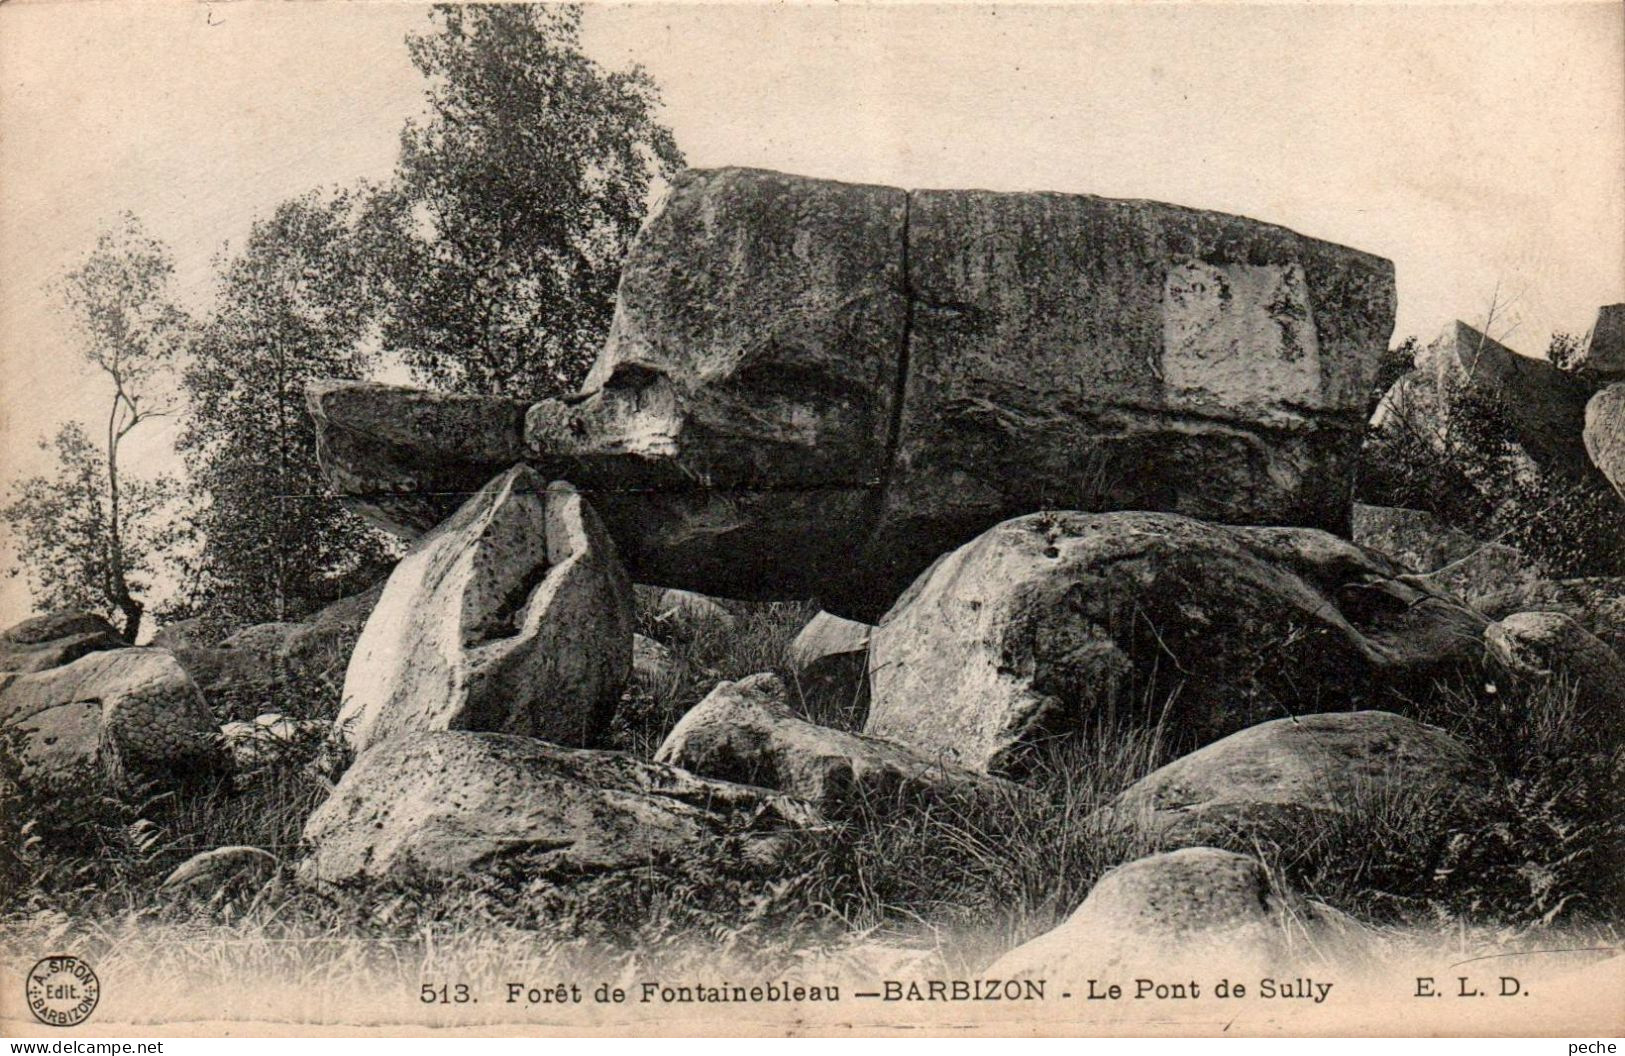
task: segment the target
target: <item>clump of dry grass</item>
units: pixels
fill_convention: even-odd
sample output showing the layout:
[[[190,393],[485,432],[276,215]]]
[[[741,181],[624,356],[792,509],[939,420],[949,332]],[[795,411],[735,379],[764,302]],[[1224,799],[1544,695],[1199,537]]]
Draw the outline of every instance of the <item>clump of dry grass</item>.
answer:
[[[651,602],[640,592],[636,616],[637,631],[667,646],[675,662],[674,675],[653,685],[634,685],[620,705],[610,735],[609,746],[649,758],[680,718],[723,680],[734,680],[765,671],[779,672],[791,686],[795,679],[784,669],[783,652],[796,633],[819,611],[810,603],[730,603],[733,623],[700,621],[680,630],[660,619]]]

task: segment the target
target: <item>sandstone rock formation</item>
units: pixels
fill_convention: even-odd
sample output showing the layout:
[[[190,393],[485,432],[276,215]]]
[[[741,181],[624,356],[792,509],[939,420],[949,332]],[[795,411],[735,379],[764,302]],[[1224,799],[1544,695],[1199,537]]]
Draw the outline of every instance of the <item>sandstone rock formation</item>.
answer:
[[[1447,525],[1427,511],[1356,503],[1353,508],[1353,542],[1376,550],[1414,572],[1444,592],[1471,602],[1500,592],[1535,583],[1542,578],[1538,567],[1519,550],[1502,542],[1478,540]]]
[[[804,697],[847,704],[854,708],[866,707],[868,698],[867,683],[867,666],[869,642],[873,627],[820,611],[796,636],[785,649],[784,661]]]
[[[1587,348],[1574,366],[1606,381],[1625,378],[1625,303],[1601,306],[1591,332]]]
[[[1323,962],[1360,945],[1362,938],[1342,917],[1277,887],[1259,861],[1226,851],[1206,847],[1183,849],[1144,858],[1116,868],[1102,877],[1076,911],[1060,926],[1007,953],[981,974],[996,978],[1041,978],[1073,986],[1091,978],[1115,978],[1125,970],[1140,976],[1182,967],[1224,965],[1224,974],[1236,978]]]
[[[92,652],[122,648],[129,644],[101,617],[84,612],[62,611],[48,614],[22,621],[0,634],[0,672],[37,672],[64,665]]]
[[[303,621],[251,625],[210,646],[192,641],[185,630],[167,636],[161,631],[153,643],[170,650],[197,683],[218,719],[240,722],[267,711],[290,713],[303,717],[331,719],[339,707],[345,669],[367,619],[382,593],[381,583],[368,591],[337,601]]]
[[[128,788],[148,781],[171,787],[222,769],[218,731],[197,687],[168,653],[143,647],[95,652],[66,665],[34,673],[0,675],[0,724],[9,738],[14,737],[25,780],[43,782],[83,775],[101,775],[113,788]]]
[[[1625,657],[1625,577],[1585,577],[1563,580],[1543,580],[1529,585],[1503,590],[1476,600],[1473,606],[1494,621],[1520,612],[1531,611],[1560,612],[1569,615],[1582,627],[1611,647],[1620,656]]]
[[[1319,839],[1322,853],[1341,853],[1347,847],[1323,845],[1339,821],[1390,825],[1395,814],[1430,818],[1441,824],[1473,818],[1487,803],[1494,776],[1490,768],[1442,730],[1388,712],[1364,711],[1300,716],[1269,721],[1224,738],[1155,771],[1126,790],[1098,820],[1110,826],[1132,826],[1163,847],[1210,845],[1250,850],[1262,841],[1305,852]]]
[[[1309,525],[1347,531],[1349,486],[1363,428],[1365,389],[1393,325],[1393,276],[1389,262],[1255,221],[1161,204],[1067,195],[908,190],[827,182],[748,169],[686,171],[640,234],[625,263],[612,333],[580,396],[534,404],[525,414],[526,457],[548,477],[574,480],[595,503],[638,580],[739,598],[819,597],[834,613],[872,619],[935,556],[1008,516],[1043,507],[1164,509],[1228,522]],[[407,532],[430,527],[514,454],[513,402],[496,397],[477,407],[379,386],[319,388],[312,397],[324,465],[338,489],[381,522]]]
[[[738,856],[769,852],[774,835],[815,820],[807,807],[758,789],[699,778],[680,770],[613,752],[563,748],[530,737],[455,731],[398,736],[359,755],[328,800],[308,820],[303,834],[312,851],[299,868],[303,881],[336,883],[364,878],[459,878],[477,870],[512,868],[525,877],[647,867],[698,851],[705,842],[732,838]]]
[[[450,519],[419,541],[392,572],[357,644],[348,667],[337,725],[343,738],[358,751],[401,733],[453,729],[524,733],[569,746],[597,741],[629,676],[633,635],[631,587],[612,544],[590,506],[566,483],[547,484],[529,467],[517,466],[496,477]]]
[[[1598,391],[1586,405],[1583,433],[1585,447],[1593,463],[1625,499],[1625,382],[1618,382]]]
[[[1414,355],[1415,370],[1401,378],[1383,398],[1370,423],[1379,432],[1405,429],[1424,439],[1439,443],[1447,416],[1460,403],[1459,393],[1472,392],[1497,399],[1514,433],[1518,452],[1530,465],[1558,471],[1578,480],[1595,478],[1581,439],[1590,387],[1583,379],[1557,368],[1547,361],[1522,356],[1459,320]]]
[[[1170,735],[1201,744],[1284,713],[1402,705],[1403,696],[1428,690],[1434,679],[1476,669],[1484,620],[1478,614],[1412,580],[1381,555],[1311,529],[1227,527],[1166,514],[1058,512],[1029,515],[1006,522],[946,556],[917,580],[875,629],[870,652],[871,705],[865,731],[978,770],[1019,769],[1020,755],[1034,742],[1108,716],[1165,724]]]
[[[1516,675],[1542,682],[1561,676],[1572,685],[1577,701],[1593,721],[1600,718],[1617,729],[1625,729],[1625,660],[1568,616],[1558,612],[1523,612],[1510,615],[1487,627],[1484,638],[1494,655]]]
[[[775,674],[759,674],[734,682],[723,682],[682,718],[658,750],[654,759],[704,776],[779,790],[812,803],[829,815],[846,815],[865,804],[883,810],[905,798],[913,800],[992,798],[1015,791],[1005,784],[884,741],[814,724],[790,711],[784,686]]]
[[[524,459],[523,421],[528,402],[497,397],[455,395],[367,382],[316,382],[306,386],[307,405],[315,421],[320,465],[337,492],[350,497],[350,506],[384,529],[412,538],[441,522],[489,480]]]

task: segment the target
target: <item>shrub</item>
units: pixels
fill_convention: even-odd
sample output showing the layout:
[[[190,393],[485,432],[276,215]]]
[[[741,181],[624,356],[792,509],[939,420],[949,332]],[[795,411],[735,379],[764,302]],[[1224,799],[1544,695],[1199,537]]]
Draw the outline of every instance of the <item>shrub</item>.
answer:
[[[1406,399],[1390,400],[1384,409],[1384,423],[1367,435],[1356,492],[1362,502],[1426,510],[1450,526],[1481,539],[1502,541],[1518,549],[1552,578],[1625,574],[1625,519],[1617,496],[1603,483],[1572,477],[1560,469],[1536,464],[1522,451],[1510,412],[1500,397],[1448,378],[1437,397],[1410,389]]]

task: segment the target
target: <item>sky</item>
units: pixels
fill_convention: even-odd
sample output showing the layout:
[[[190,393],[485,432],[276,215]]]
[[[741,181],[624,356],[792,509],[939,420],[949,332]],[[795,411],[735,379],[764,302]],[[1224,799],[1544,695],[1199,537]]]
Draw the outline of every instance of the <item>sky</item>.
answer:
[[[1536,354],[1554,331],[1585,331],[1600,305],[1625,300],[1625,4],[1573,5],[1102,4],[1017,6],[730,3],[589,5],[585,49],[610,68],[640,62],[661,86],[665,119],[692,166],[750,165],[831,178],[909,186],[1063,191],[1160,200],[1252,216],[1393,259],[1399,288],[1396,336],[1434,333],[1451,320],[1481,321],[1492,296],[1511,303],[1496,331],[1515,349]],[[32,442],[68,418],[100,415],[108,393],[85,371],[45,285],[78,262],[118,212],[132,211],[176,252],[178,294],[197,311],[208,307],[212,259],[281,201],[312,188],[388,176],[403,120],[421,108],[423,87],[401,41],[426,21],[427,7],[387,0],[30,2],[0,4],[0,478],[43,469]],[[140,468],[172,465],[172,424],[156,423],[131,436],[130,461]],[[0,625],[27,611],[21,583],[0,581]]]

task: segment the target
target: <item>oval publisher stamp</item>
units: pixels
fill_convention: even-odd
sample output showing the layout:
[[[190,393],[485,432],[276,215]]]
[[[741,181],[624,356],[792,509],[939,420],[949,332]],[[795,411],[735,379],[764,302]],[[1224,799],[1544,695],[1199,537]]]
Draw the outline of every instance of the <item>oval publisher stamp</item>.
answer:
[[[96,1008],[100,995],[100,982],[94,971],[82,960],[69,954],[43,958],[29,970],[25,984],[25,993],[28,1006],[35,1018],[48,1026],[71,1027],[84,1023]]]

